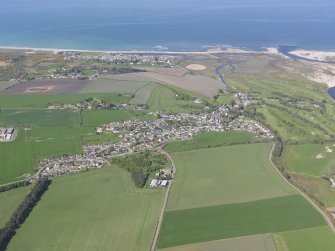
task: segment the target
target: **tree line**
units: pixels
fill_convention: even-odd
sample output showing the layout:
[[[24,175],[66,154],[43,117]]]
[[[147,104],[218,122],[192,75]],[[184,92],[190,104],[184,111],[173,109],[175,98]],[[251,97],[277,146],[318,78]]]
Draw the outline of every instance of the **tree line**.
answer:
[[[52,181],[46,177],[42,177],[44,178],[39,179],[34,186],[30,192],[16,209],[9,220],[4,227],[0,229],[0,250],[5,250],[10,241],[16,233],[17,229],[22,225],[44,193],[48,188]]]
[[[0,193],[3,192],[4,192],[14,189],[21,187],[27,186],[31,184],[31,181],[27,180],[22,181],[16,182],[1,186],[0,189]]]

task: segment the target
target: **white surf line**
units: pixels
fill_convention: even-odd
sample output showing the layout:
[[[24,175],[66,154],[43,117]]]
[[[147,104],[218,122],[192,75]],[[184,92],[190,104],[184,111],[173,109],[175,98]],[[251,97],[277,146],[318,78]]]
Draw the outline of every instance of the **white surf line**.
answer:
[[[268,158],[272,166],[275,170],[286,183],[288,184],[301,195],[320,213],[326,221],[329,226],[335,235],[335,227],[332,222],[327,215],[317,204],[298,188],[295,186],[284,177],[283,175],[277,168],[273,162],[271,156],[272,158],[272,154],[275,147],[275,143],[273,141],[272,144],[272,148],[268,156]]]
[[[163,204],[158,222],[156,228],[150,251],[154,251],[156,250],[157,242],[159,237],[160,231],[162,224],[163,219],[167,204],[170,193],[170,191],[172,186],[173,180],[170,180],[169,184],[167,188]],[[171,163],[173,171],[174,176],[175,178],[176,172],[176,166],[172,158],[167,152],[163,150],[163,146],[162,146],[158,148],[160,152],[164,154],[169,160]]]

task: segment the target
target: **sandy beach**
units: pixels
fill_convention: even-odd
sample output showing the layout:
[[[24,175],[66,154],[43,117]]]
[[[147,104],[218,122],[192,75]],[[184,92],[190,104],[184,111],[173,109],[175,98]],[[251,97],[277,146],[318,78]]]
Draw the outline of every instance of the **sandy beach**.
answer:
[[[320,51],[302,50],[295,50],[291,52],[290,53],[297,56],[303,57],[314,60],[325,61],[335,61],[335,52],[327,51]]]
[[[0,50],[19,50],[36,52],[41,51],[50,52],[56,54],[62,52],[83,52],[102,53],[125,54],[160,54],[183,55],[191,54],[200,55],[214,54],[223,53],[233,53],[244,54],[242,53],[249,54],[251,53],[256,54],[262,53],[285,56],[278,52],[278,48],[266,48],[262,51],[257,51],[245,50],[237,48],[212,48],[205,51],[172,51],[142,50],[133,50],[125,51],[119,50],[121,51],[111,50],[87,50],[73,49],[51,48],[38,48],[28,47],[0,46]]]

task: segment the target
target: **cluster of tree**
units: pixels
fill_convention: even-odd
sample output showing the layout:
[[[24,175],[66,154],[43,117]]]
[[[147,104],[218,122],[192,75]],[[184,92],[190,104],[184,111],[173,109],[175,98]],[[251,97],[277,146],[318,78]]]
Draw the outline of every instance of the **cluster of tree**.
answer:
[[[30,181],[26,180],[25,181],[21,181],[5,185],[1,186],[0,189],[0,193],[3,192],[4,192],[14,189],[21,187],[30,185],[31,183]]]
[[[174,92],[177,100],[181,100],[190,101],[194,100],[194,98],[187,94],[178,92]]]
[[[132,73],[141,72],[145,72],[145,70],[129,67],[104,67],[99,69],[99,73],[104,74],[119,74]]]
[[[115,164],[128,171],[131,175],[132,181],[134,182],[135,186],[141,188],[145,185],[148,178],[151,173],[163,168],[167,165],[168,161],[164,155],[153,151],[146,150],[142,152],[122,157],[114,158],[113,160]]]
[[[16,209],[9,220],[6,224],[0,231],[0,250],[5,250],[9,242],[15,234],[17,229],[22,225],[36,204],[47,189],[51,182],[52,181],[45,177],[38,180],[35,185],[30,192]]]

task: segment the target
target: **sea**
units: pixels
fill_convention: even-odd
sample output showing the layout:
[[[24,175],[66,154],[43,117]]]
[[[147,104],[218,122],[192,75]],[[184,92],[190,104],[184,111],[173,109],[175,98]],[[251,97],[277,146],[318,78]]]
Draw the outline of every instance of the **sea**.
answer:
[[[265,47],[291,46],[299,48],[318,50],[335,50],[335,0],[191,0],[59,0],[55,1],[47,0],[0,0],[0,46],[44,48],[53,48],[95,50],[122,50],[193,51],[203,51],[213,47],[237,47],[247,49],[260,50]]]

